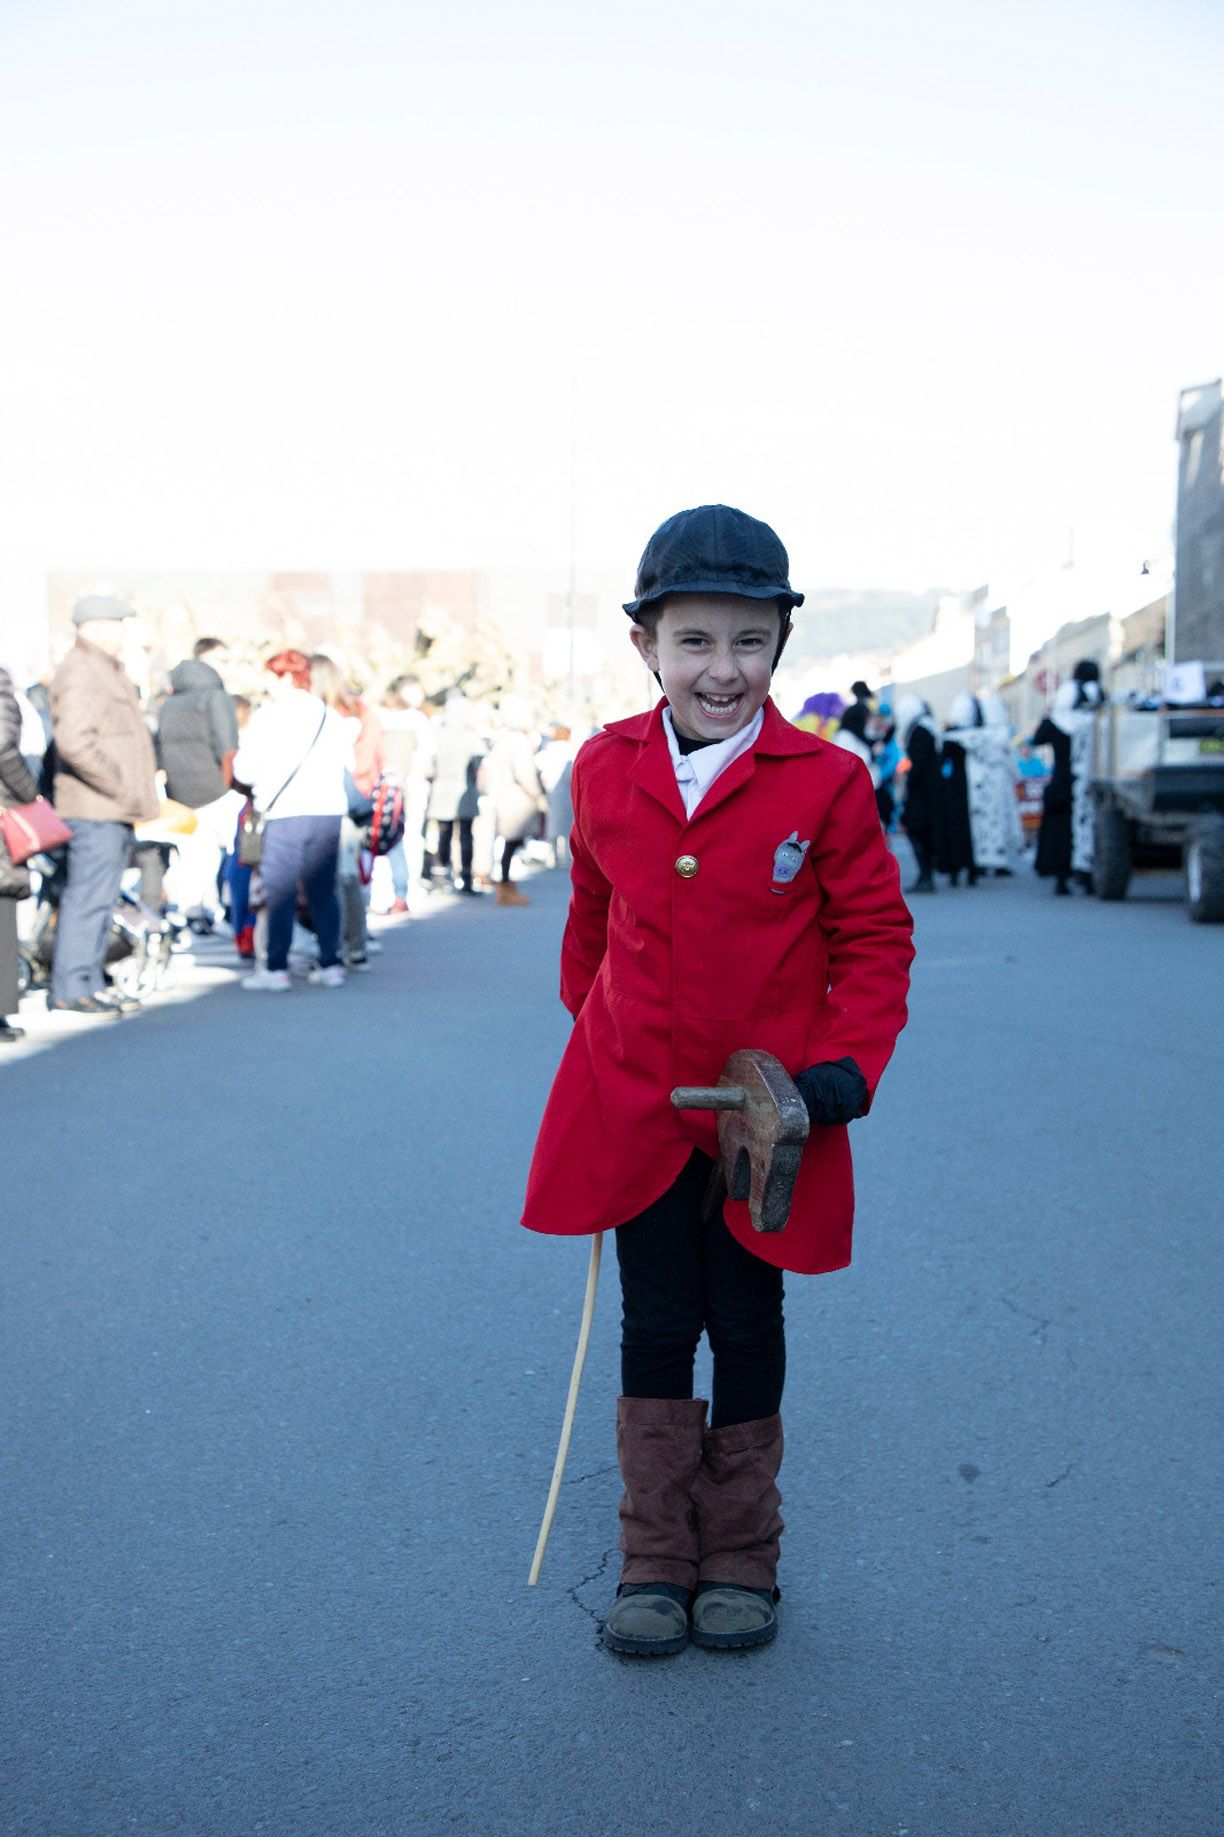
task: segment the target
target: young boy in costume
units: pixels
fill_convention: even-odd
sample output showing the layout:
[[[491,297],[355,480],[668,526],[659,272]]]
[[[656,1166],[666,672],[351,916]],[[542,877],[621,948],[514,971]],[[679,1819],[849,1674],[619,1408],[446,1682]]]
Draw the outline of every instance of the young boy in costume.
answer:
[[[856,756],[788,724],[768,694],[801,595],[790,588],[786,550],[770,527],[728,506],[706,506],[674,515],[650,538],[638,569],[631,639],[665,693],[653,712],[612,724],[583,745],[573,769],[572,900],[562,948],[561,997],[576,1023],[548,1100],[531,1168],[523,1223],[547,1234],[585,1234],[614,1227],[623,1294],[622,1389],[617,1420],[623,1572],[603,1637],[618,1652],[664,1655],[685,1646],[740,1647],[765,1643],[776,1631],[784,1344],[782,1272],[821,1273],[849,1263],[854,1195],[846,1124],[865,1114],[905,1019],[912,924],[879,822],[870,776]],[[795,1078],[812,1121],[787,1227],[767,1236],[753,1230],[746,1203],[726,1200],[708,1216],[703,1203],[718,1150],[715,1117],[670,1105],[674,1086],[715,1084],[730,1052],[763,1048]],[[695,1350],[704,1329],[713,1353],[712,1409],[692,1397]]]

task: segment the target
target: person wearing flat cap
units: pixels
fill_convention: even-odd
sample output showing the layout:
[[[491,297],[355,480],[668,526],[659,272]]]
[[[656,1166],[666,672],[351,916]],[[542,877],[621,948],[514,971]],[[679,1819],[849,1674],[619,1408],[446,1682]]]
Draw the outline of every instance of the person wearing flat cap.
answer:
[[[646,544],[629,613],[632,643],[664,691],[653,711],[613,723],[582,746],[573,769],[572,896],[561,954],[561,997],[576,1022],[546,1105],[530,1172],[523,1224],[547,1235],[615,1231],[623,1304],[621,1394],[617,1410],[623,1573],[604,1626],[604,1642],[616,1652],[657,1657],[685,1647],[749,1648],[775,1636],[784,1370],[783,1271],[818,1274],[849,1263],[854,1198],[847,1124],[866,1114],[905,1018],[912,924],[880,825],[870,775],[858,757],[784,720],[768,691],[802,596],[790,587],[787,551],[770,526],[728,505],[707,505],[670,517]],[[787,1223],[767,1236],[754,1229],[748,1206],[711,1183],[719,1152],[716,1117],[671,1105],[674,1086],[715,1086],[731,1053],[751,1047],[773,1055],[794,1080],[811,1118]],[[712,1408],[693,1396],[695,1350],[704,1330],[713,1354]]]
[[[112,913],[133,838],[133,825],[158,815],[155,753],[136,690],[122,663],[126,621],[136,616],[132,605],[105,593],[79,597],[72,612],[77,640],[53,676],[49,691],[55,753],[54,803],[70,831],[67,880],[59,910],[48,1008],[55,1011],[112,1018],[128,1004],[107,989],[103,969]]]

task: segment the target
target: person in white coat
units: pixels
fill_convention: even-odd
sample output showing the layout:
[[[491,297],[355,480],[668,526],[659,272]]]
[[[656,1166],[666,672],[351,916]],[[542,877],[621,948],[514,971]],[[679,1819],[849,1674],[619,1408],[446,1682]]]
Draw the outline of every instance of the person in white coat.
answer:
[[[452,872],[452,853],[457,830],[460,856],[459,892],[475,896],[473,825],[479,813],[478,771],[488,746],[476,727],[466,698],[458,691],[449,692],[435,735],[435,756],[428,815],[437,823],[438,837],[436,864],[449,877]]]
[[[279,652],[266,665],[273,681],[268,701],[251,717],[232,765],[234,780],[250,790],[256,810],[265,814],[260,869],[267,919],[267,964],[243,980],[244,989],[277,993],[291,988],[288,960],[299,885],[306,896],[319,946],[319,963],[308,979],[327,988],[342,985],[346,976],[340,958],[341,916],[336,884],[341,821],[349,809],[345,775],[353,763],[352,739],[342,718],[310,690],[310,660],[298,650]]]
[[[536,741],[530,710],[519,696],[504,696],[499,707],[499,727],[479,770],[479,787],[492,801],[495,832],[501,843],[499,873],[495,885],[497,906],[521,906],[530,902],[513,883],[510,863],[527,838],[538,829],[539,819],[548,805],[536,763]]]

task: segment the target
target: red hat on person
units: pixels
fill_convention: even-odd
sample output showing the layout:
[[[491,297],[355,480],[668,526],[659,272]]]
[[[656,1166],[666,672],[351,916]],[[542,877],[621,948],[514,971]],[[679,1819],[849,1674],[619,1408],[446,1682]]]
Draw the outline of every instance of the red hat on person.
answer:
[[[268,659],[265,666],[268,671],[279,677],[290,677],[296,687],[309,690],[311,683],[310,661],[304,653],[294,648],[276,653]]]

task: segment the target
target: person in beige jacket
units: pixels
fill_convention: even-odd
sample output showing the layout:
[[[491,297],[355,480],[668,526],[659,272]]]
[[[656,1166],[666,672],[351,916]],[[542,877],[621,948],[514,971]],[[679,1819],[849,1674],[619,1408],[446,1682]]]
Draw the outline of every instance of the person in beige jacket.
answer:
[[[103,971],[112,912],[133,837],[133,824],[158,815],[155,752],[134,685],[123,667],[124,622],[136,614],[127,602],[105,595],[87,595],[77,601],[72,615],[78,639],[51,679],[50,694],[55,760],[54,800],[58,812],[73,832],[68,849],[68,878],[59,909],[49,1009],[84,1014],[113,1015],[130,1004],[106,988]]]

